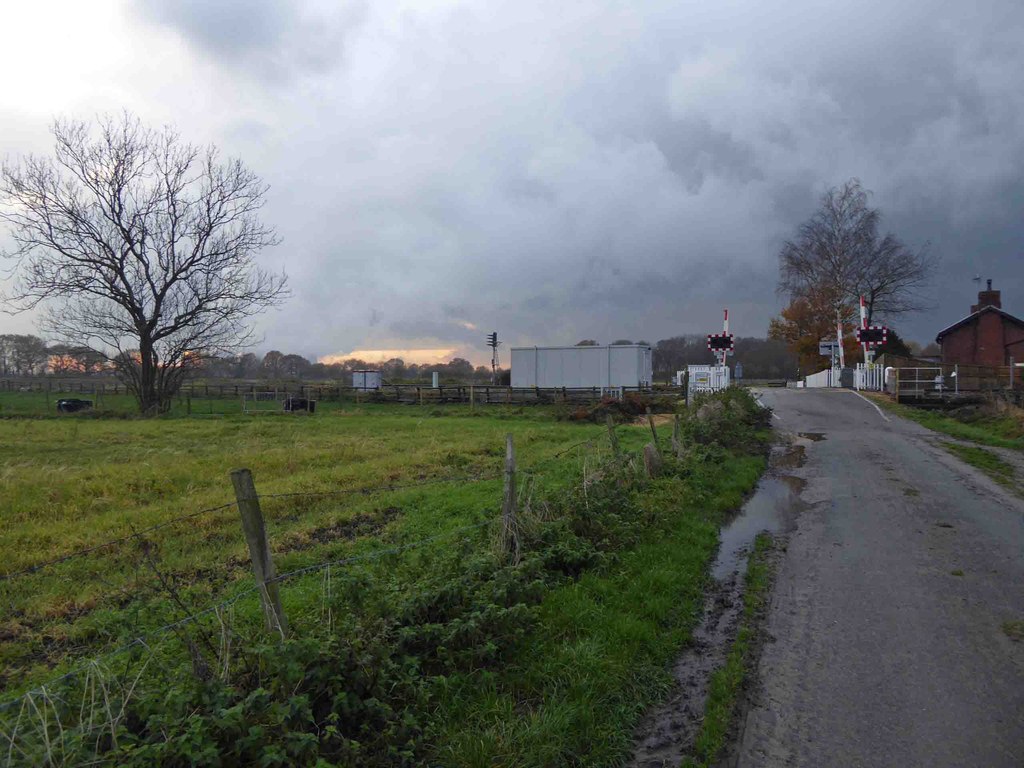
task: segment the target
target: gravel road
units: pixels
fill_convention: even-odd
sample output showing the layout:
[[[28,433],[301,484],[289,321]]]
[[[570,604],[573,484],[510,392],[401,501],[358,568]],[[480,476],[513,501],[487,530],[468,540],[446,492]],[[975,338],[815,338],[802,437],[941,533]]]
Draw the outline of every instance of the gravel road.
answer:
[[[795,473],[808,481],[800,497],[807,505],[800,513],[779,566],[751,702],[741,719],[737,743],[727,763],[736,766],[895,766],[1024,767],[1024,642],[1014,641],[1008,622],[1024,620],[1024,501],[944,451],[927,429],[885,413],[848,390],[768,390],[759,395],[776,413],[775,425],[784,432],[822,434],[824,438],[807,444],[805,465]]]

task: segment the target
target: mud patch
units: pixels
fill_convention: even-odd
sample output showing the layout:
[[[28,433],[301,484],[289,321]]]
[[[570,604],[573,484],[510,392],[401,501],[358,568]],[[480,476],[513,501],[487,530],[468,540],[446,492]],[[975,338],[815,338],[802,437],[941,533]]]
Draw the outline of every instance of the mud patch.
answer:
[[[627,764],[631,768],[662,768],[679,766],[694,742],[701,726],[710,678],[716,669],[724,664],[730,643],[737,631],[742,607],[742,577],[737,573],[726,582],[713,584],[705,603],[703,620],[693,633],[692,644],[675,662],[672,671],[675,684],[671,696],[646,715],[637,730],[633,755]]]
[[[297,533],[284,540],[280,551],[286,552],[307,549],[324,543],[342,540],[349,541],[365,536],[377,534],[388,524],[400,516],[401,510],[393,505],[370,514],[360,513],[352,517],[329,526],[325,526]]]
[[[791,531],[804,504],[799,495],[806,485],[806,480],[786,472],[803,465],[806,458],[803,444],[776,445],[769,457],[769,469],[759,483],[754,493],[735,516],[724,524],[720,533],[720,549],[710,571],[714,579],[706,598],[701,622],[694,631],[691,644],[676,660],[672,669],[674,685],[669,697],[647,713],[634,734],[634,751],[627,765],[631,768],[659,768],[679,766],[687,755],[691,753],[703,719],[711,674],[725,663],[729,648],[738,630],[743,608],[744,566],[757,534],[765,530],[775,535]]]
[[[814,442],[818,442],[822,441],[826,439],[826,435],[824,433],[816,432],[798,432],[798,437]]]

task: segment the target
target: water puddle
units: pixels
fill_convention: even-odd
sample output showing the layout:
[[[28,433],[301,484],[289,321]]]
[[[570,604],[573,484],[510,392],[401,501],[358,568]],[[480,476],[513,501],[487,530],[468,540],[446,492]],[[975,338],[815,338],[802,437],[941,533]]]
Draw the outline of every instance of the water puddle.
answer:
[[[747,555],[757,534],[763,531],[776,534],[785,529],[797,505],[801,478],[781,477],[767,473],[759,483],[755,492],[735,518],[721,529],[719,552],[711,572],[715,580],[722,581],[731,574],[745,567]]]
[[[720,533],[720,549],[711,570],[714,583],[709,587],[702,620],[694,631],[692,643],[675,662],[673,669],[675,687],[670,697],[648,713],[637,729],[633,756],[627,764],[631,768],[676,768],[690,752],[703,718],[708,685],[712,673],[724,663],[728,648],[737,631],[742,603],[743,578],[748,554],[758,533],[765,531],[776,534],[790,530],[803,504],[799,497],[807,481],[788,473],[804,464],[806,441],[817,441],[825,436],[799,435],[803,439],[789,445],[775,446],[769,459],[769,468],[751,496],[735,516],[724,524]]]

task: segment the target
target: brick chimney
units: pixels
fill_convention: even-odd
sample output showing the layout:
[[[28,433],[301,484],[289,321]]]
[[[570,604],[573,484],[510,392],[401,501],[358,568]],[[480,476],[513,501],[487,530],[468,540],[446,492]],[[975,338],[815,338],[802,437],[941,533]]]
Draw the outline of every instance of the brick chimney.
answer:
[[[987,289],[978,293],[978,303],[970,308],[972,314],[988,306],[992,306],[996,308],[1001,308],[1001,302],[1000,291],[996,290],[992,290],[992,279],[987,279]]]

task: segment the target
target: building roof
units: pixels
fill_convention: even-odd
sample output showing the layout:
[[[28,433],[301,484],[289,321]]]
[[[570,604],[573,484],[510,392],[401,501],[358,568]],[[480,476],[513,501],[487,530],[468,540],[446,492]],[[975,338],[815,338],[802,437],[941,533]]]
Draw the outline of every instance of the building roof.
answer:
[[[996,312],[1006,320],[1018,325],[1024,328],[1024,321],[995,306],[988,305],[984,307],[942,330],[936,335],[936,342],[940,342],[943,337],[963,326],[967,325],[973,322],[985,312]]]

